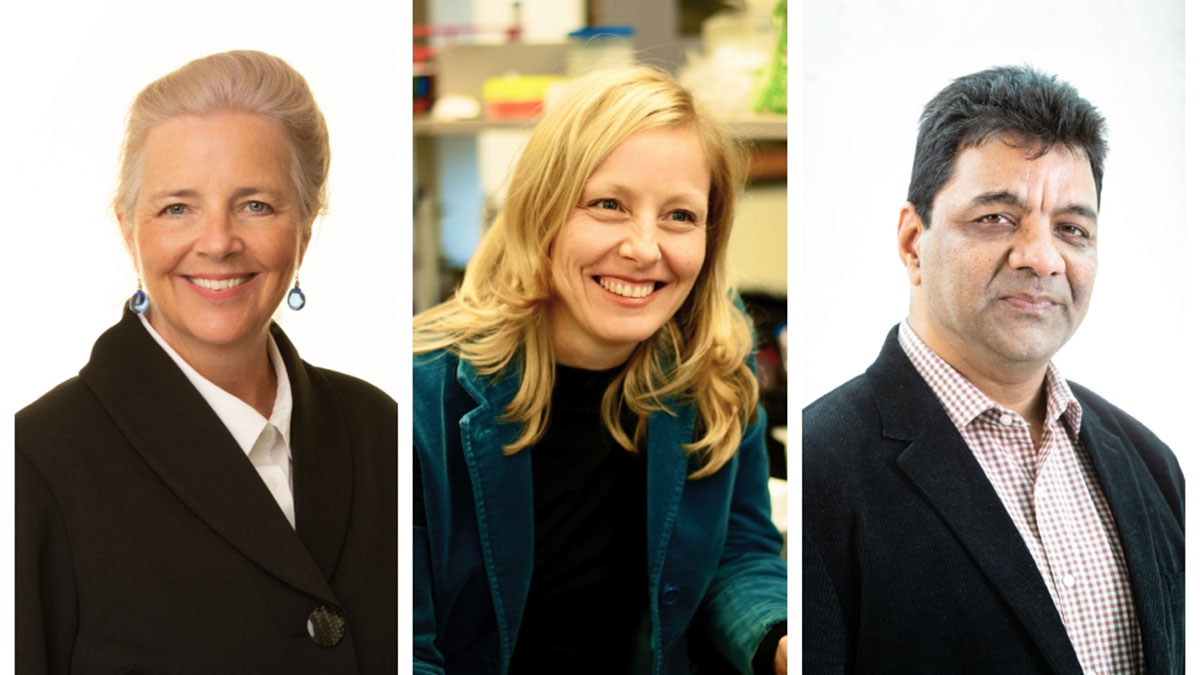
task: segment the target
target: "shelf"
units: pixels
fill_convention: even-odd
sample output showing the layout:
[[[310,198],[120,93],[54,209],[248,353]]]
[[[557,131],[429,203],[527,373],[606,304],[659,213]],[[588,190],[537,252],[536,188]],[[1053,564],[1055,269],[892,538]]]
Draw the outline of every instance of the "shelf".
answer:
[[[484,131],[503,130],[527,130],[532,128],[535,120],[492,120],[480,119],[457,121],[435,121],[423,116],[413,120],[413,135],[424,136],[465,136],[474,135]],[[741,138],[760,140],[787,140],[787,126],[786,117],[773,116],[747,117],[747,118],[735,121],[732,126],[734,133]]]

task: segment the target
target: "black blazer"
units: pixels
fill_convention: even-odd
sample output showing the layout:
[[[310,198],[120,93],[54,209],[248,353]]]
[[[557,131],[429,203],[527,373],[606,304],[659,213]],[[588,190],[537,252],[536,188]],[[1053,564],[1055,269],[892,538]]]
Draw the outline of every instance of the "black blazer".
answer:
[[[270,327],[287,368],[293,395],[292,429],[293,485],[297,529],[293,530],[259,476],[214,411],[130,312],[100,337],[79,376],[62,384],[16,415],[16,671],[24,673],[396,673],[397,647],[397,406],[389,396],[363,381],[305,364],[277,325]],[[307,623],[317,607],[326,607],[344,619],[344,634],[334,646],[321,646],[310,636]]]
[[[903,352],[893,328],[876,362],[864,373],[803,409],[803,665],[805,673],[1081,673],[1081,669],[1045,584],[1022,539],[984,473],[930,389]],[[1070,384],[1082,407],[1082,439],[1113,513],[1126,557],[1148,673],[1183,673],[1183,477],[1171,450],[1143,426],[1087,389]]]

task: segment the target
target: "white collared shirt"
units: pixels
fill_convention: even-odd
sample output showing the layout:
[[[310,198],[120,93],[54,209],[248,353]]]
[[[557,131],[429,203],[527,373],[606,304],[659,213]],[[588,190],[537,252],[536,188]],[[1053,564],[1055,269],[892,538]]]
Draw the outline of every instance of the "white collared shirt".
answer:
[[[138,315],[139,320],[153,338],[173,360],[231,433],[236,442],[252,463],[293,527],[295,523],[291,473],[290,431],[292,407],[292,398],[289,378],[279,350],[273,339],[268,339],[268,352],[277,380],[276,394],[270,418],[265,418],[251,406],[205,378],[186,362],[153,328],[144,315]]]

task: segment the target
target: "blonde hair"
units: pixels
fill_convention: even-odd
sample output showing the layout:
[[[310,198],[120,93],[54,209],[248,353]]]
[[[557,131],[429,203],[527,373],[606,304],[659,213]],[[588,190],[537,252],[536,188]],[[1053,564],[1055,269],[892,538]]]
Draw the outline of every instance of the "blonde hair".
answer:
[[[552,241],[581,196],[585,181],[614,148],[634,134],[651,129],[681,128],[693,131],[699,139],[711,171],[705,260],[690,295],[670,320],[636,349],[604,396],[601,413],[607,428],[620,445],[633,453],[646,442],[648,416],[655,410],[675,414],[666,403],[671,398],[693,405],[697,411],[697,440],[683,447],[695,459],[694,479],[713,474],[734,455],[757,404],[757,382],[746,362],[753,346],[749,322],[734,302],[726,254],[735,200],[745,181],[746,155],[717,121],[697,106],[691,94],[661,72],[644,66],[601,71],[579,79],[538,124],[513,170],[504,205],[467,266],[463,282],[451,299],[414,317],[414,353],[448,349],[469,362],[484,376],[500,374],[519,353],[521,377],[518,391],[503,413],[506,419],[524,424],[523,433],[503,450],[509,455],[536,443],[547,427],[556,363],[547,322],[547,307],[553,296],[549,252]],[[622,405],[636,415],[637,423],[632,438],[620,423]]]
[[[304,78],[282,59],[257,51],[240,50],[215,54],[195,60],[151,83],[138,94],[128,114],[121,154],[121,169],[113,207],[117,214],[132,214],[140,185],[143,151],[148,134],[157,123],[180,116],[203,115],[226,110],[244,112],[275,120],[281,125],[291,149],[291,177],[297,194],[301,221],[307,228],[326,207],[326,183],[330,159],[329,137],[325,121]],[[128,228],[133,219],[126,219]]]

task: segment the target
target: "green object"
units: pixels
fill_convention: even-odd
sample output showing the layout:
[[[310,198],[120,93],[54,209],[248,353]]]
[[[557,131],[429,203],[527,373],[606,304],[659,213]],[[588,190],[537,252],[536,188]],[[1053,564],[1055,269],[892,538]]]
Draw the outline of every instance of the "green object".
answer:
[[[761,114],[765,111],[786,115],[787,111],[787,9],[786,0],[779,0],[772,14],[772,21],[779,26],[779,34],[774,55],[770,64],[767,78],[753,107],[755,113]]]

